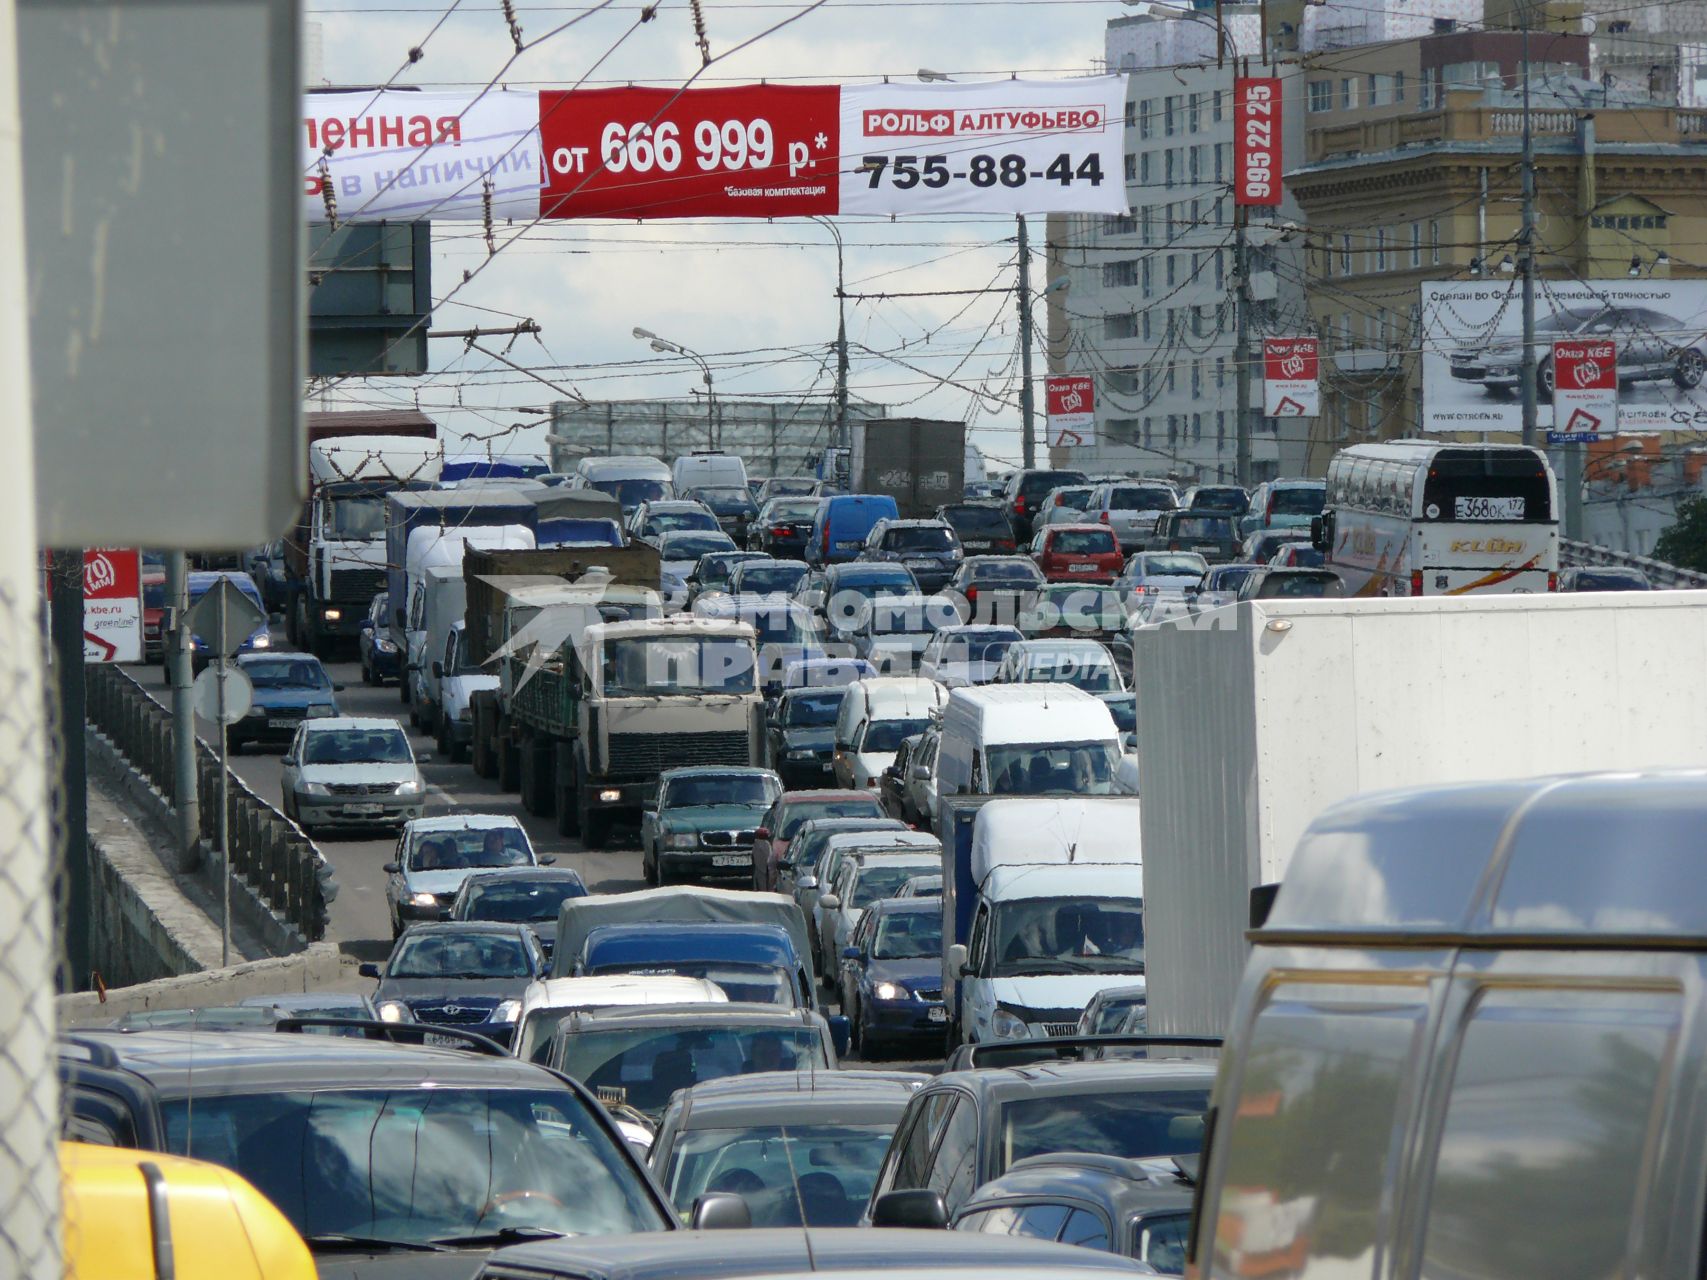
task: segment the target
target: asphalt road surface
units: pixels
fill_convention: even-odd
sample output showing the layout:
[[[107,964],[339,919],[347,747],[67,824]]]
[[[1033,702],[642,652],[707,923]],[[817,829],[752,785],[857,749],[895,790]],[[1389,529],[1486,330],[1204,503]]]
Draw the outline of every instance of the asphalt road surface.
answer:
[[[417,754],[432,757],[420,767],[428,785],[427,814],[471,812],[513,815],[523,823],[537,852],[557,855],[557,865],[576,869],[594,894],[644,889],[637,825],[611,831],[611,847],[591,852],[573,838],[557,834],[553,819],[527,814],[516,794],[500,791],[495,780],[479,778],[467,762],[453,763],[439,755],[432,739],[411,727],[396,685],[365,686],[353,651],[337,654],[325,664],[334,682],[343,687],[335,694],[342,714],[393,718],[406,731]],[[340,889],[331,907],[327,939],[356,961],[384,962],[392,946],[382,867],[395,853],[395,838],[321,832],[314,837],[332,866]],[[277,807],[281,805],[281,746],[251,746],[230,758],[233,771],[262,799]],[[163,703],[170,701],[160,665],[132,667],[132,673]],[[887,1062],[881,1065],[902,1069],[940,1069],[940,1062]],[[214,742],[216,726],[198,720],[200,733]],[[276,629],[272,641],[280,650],[290,650]],[[371,983],[355,979],[339,985],[366,988]]]

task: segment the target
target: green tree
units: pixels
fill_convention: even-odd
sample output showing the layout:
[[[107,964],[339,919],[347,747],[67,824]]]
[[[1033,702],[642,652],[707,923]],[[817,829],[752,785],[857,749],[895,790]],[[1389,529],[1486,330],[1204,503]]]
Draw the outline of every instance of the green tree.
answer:
[[[1686,569],[1707,572],[1707,497],[1691,497],[1678,505],[1676,521],[1659,536],[1654,549],[1654,557]]]

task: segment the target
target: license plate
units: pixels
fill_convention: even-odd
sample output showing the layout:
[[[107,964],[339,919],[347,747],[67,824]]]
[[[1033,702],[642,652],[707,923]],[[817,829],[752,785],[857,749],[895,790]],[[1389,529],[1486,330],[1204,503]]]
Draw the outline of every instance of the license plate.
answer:
[[[832,772],[833,767],[831,762],[825,761],[826,762],[821,762],[820,767],[823,772]]]
[[[297,722],[287,718],[269,718],[267,722],[268,727],[274,729],[291,729],[295,727]]]
[[[835,544],[839,550],[856,550],[864,544],[857,540],[849,540],[847,541],[839,541]]]
[[[1215,552],[1220,549],[1214,544],[1199,544],[1193,549],[1200,553]]]
[[[345,812],[352,816],[376,816],[382,812],[382,805],[375,803],[353,803],[344,806]]]
[[[747,865],[751,860],[749,855],[714,855],[711,861],[714,867],[727,867]]]
[[[1095,571],[1097,566],[1090,564],[1084,564],[1080,565],[1070,565],[1068,569],[1069,573],[1090,573]]]
[[[1525,515],[1525,499],[1521,497],[1460,497],[1454,499],[1455,518],[1459,520],[1522,520]]]
[[[946,1009],[943,1007],[933,1007],[928,1012],[927,1017],[928,1021],[935,1022],[946,1022]]]

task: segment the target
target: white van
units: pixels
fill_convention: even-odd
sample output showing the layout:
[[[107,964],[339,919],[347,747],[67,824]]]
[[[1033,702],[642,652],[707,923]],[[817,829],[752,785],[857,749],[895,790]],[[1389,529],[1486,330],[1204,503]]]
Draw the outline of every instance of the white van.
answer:
[[[695,488],[746,488],[748,479],[744,461],[738,456],[717,451],[697,451],[674,459],[672,477],[676,492],[683,493]]]
[[[891,765],[902,740],[922,731],[942,706],[947,691],[934,681],[916,677],[869,677],[852,683],[842,702],[834,730],[832,768],[838,788],[876,788],[883,772]]]
[[[994,799],[977,810],[967,865],[944,869],[945,921],[967,915],[961,894],[972,896],[969,941],[944,946],[945,989],[955,988],[956,1033],[962,1043],[1076,1035],[1079,1016],[1099,990],[1143,982],[1143,893],[1137,800],[1130,798],[1084,799],[1078,798]]]
[[[643,501],[670,500],[676,493],[671,468],[655,457],[639,455],[612,455],[581,458],[570,483],[573,488],[598,490],[617,498],[625,515],[632,513]]]
[[[939,798],[955,795],[1130,794],[1130,786],[1123,780],[1119,731],[1106,703],[1070,685],[1051,683],[959,687],[949,692],[944,708],[936,768]]]
[[[412,719],[417,719],[423,703],[419,675],[428,660],[425,649],[427,625],[425,579],[429,570],[441,567],[452,569],[460,578],[463,555],[468,546],[486,549],[533,549],[536,545],[533,531],[521,525],[464,527],[460,529],[421,527],[409,531],[405,556],[406,607],[400,695],[411,708]]]

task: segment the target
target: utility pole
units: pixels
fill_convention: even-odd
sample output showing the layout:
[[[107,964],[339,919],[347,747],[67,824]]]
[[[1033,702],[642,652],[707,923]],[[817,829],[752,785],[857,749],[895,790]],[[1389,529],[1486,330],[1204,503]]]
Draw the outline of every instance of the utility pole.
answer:
[[[194,869],[198,859],[197,847],[200,834],[197,774],[197,744],[192,696],[191,635],[187,621],[190,603],[186,554],[181,551],[166,552],[166,593],[170,603],[173,626],[163,631],[164,663],[171,691],[172,732],[174,760],[174,788],[173,803],[177,821],[179,868],[185,871]]]
[[[1235,479],[1240,486],[1249,488],[1251,484],[1251,448],[1252,362],[1249,347],[1249,311],[1251,304],[1249,281],[1247,226],[1249,209],[1236,203],[1234,207],[1235,369],[1236,380]]]
[[[6,980],[0,985],[0,1093],[9,1100],[6,1139],[0,1146],[0,1194],[7,1208],[0,1240],[0,1274],[22,1276],[63,1275],[57,1136],[61,1111],[55,1068],[54,958],[56,942],[51,889],[50,834],[44,719],[47,707],[41,668],[35,484],[23,205],[23,177],[16,18],[14,0],[0,0],[0,442],[10,473],[7,502],[0,506],[0,644],[6,693],[0,725],[0,863],[5,869],[6,892],[0,896],[0,948]]]
[[[1530,93],[1530,0],[1520,0],[1522,28],[1521,222],[1522,320],[1521,402],[1522,406],[1522,444],[1533,447],[1538,443],[1537,360],[1535,317],[1535,240],[1536,222],[1534,161]]]
[[[64,886],[63,921],[65,968],[62,992],[82,990],[94,966],[91,944],[91,874],[87,844],[87,779],[85,739],[86,697],[84,658],[84,551],[80,548],[51,551],[51,581],[50,628],[60,729],[60,776],[62,799],[60,866]]]
[[[833,220],[825,217],[813,217],[813,221],[818,222],[830,232],[835,243],[837,259],[837,273],[838,329],[836,343],[837,365],[836,396],[836,446],[846,449],[850,446],[847,418],[848,384],[849,365],[845,310],[845,269],[843,237]]]
[[[1036,463],[1032,374],[1032,334],[1031,297],[1029,281],[1029,244],[1026,217],[1017,215],[1018,277],[1016,294],[1018,311],[1021,367],[1022,467],[1028,469],[1034,467]]]

